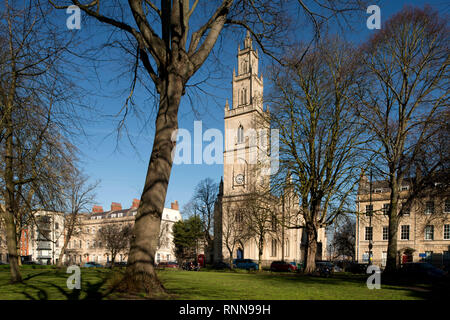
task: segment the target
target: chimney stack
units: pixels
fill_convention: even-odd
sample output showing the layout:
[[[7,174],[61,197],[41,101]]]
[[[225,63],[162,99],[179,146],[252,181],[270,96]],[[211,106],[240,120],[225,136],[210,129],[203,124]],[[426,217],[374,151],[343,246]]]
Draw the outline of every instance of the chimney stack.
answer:
[[[132,205],[131,208],[133,209],[137,209],[139,207],[140,201],[139,199],[133,199]]]
[[[179,205],[177,200],[176,200],[172,203],[171,204],[171,209],[175,210],[179,210]]]
[[[123,210],[122,209],[122,207],[120,203],[112,202],[111,205],[111,211]]]
[[[96,205],[94,205],[92,209],[92,213],[99,213],[104,212],[102,206]]]

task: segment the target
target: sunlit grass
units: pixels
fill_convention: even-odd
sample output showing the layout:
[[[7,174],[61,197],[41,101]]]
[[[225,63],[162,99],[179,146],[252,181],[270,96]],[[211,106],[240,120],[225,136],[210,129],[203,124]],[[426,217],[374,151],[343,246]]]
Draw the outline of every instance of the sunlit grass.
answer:
[[[177,299],[204,300],[212,299],[217,300],[305,300],[336,299],[367,300],[394,299],[398,300],[409,299],[425,299],[429,297],[430,288],[422,290],[412,287],[382,284],[381,290],[371,290],[366,287],[366,275],[337,274],[330,278],[324,278],[285,273],[273,274],[269,272],[258,273],[240,272],[221,272],[164,270],[158,272],[159,277],[167,290],[170,298]],[[81,290],[71,290],[67,288],[66,282],[69,275],[64,268],[23,266],[21,270],[23,277],[23,283],[9,284],[10,275],[8,266],[0,266],[0,300],[56,300],[133,298],[122,295],[108,293],[112,283],[109,279],[121,278],[119,272],[101,268],[96,269],[86,268],[81,268]]]

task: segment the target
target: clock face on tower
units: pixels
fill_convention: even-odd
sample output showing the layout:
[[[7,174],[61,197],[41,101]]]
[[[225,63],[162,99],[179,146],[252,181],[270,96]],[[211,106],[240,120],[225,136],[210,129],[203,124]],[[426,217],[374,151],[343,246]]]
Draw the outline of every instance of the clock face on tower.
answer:
[[[244,184],[244,175],[242,174],[238,174],[237,176],[236,174],[235,180],[236,184],[240,185]]]

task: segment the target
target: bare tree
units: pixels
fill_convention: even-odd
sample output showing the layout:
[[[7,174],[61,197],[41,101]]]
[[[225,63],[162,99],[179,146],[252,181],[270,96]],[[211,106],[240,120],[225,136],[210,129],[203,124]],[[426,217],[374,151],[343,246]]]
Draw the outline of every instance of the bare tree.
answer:
[[[286,37],[281,36],[289,19],[283,18],[288,10],[281,0],[242,1],[224,0],[217,3],[206,2],[201,13],[198,9],[199,0],[195,0],[192,4],[187,0],[172,2],[162,1],[159,7],[151,1],[131,0],[125,6],[119,1],[106,5],[101,5],[99,0],[84,3],[78,0],[66,1],[49,0],[56,8],[65,9],[68,3],[76,5],[88,16],[126,34],[116,42],[133,45],[126,50],[132,54],[135,60],[131,92],[124,105],[124,113],[128,114],[130,103],[138,77],[139,66],[142,65],[146,75],[151,79],[159,96],[155,127],[155,135],[144,186],[134,228],[134,235],[129,256],[129,263],[126,274],[129,290],[164,291],[153,270],[154,256],[157,245],[161,218],[173,161],[172,152],[175,147],[173,137],[178,127],[178,111],[181,99],[185,93],[188,82],[205,62],[226,25],[239,25],[249,30],[260,46],[265,41],[280,45]],[[324,7],[323,10],[338,13],[336,6]],[[273,52],[262,45],[262,50],[274,57]],[[308,10],[307,6],[303,5],[301,10]],[[196,29],[192,28],[194,17]],[[275,50],[280,48],[274,45]]]
[[[355,255],[356,225],[355,221],[348,216],[340,216],[333,225],[333,236],[331,241],[330,246],[333,250],[331,254],[331,259],[341,258],[345,258],[351,257],[353,262]]]
[[[266,121],[279,130],[280,140],[280,169],[273,180],[274,189],[284,188],[287,182],[299,198],[298,221],[299,225],[290,227],[304,229],[307,239],[306,243],[305,268],[306,273],[314,272],[319,229],[331,224],[337,216],[350,207],[350,197],[354,191],[357,182],[360,165],[358,148],[363,128],[358,123],[353,104],[352,95],[359,77],[355,70],[358,63],[358,56],[352,46],[336,38],[324,38],[311,48],[300,62],[298,52],[294,51],[286,60],[287,67],[275,67],[270,75],[274,88],[270,96],[271,113]]]
[[[262,271],[262,257],[267,238],[270,236],[277,239],[279,232],[279,224],[277,210],[277,199],[268,193],[260,193],[255,191],[245,196],[245,200],[238,204],[236,213],[237,217],[237,220],[241,222],[247,230],[248,234],[256,243],[258,250],[258,263],[259,271]]]
[[[66,201],[64,208],[66,209],[64,215],[64,230],[62,234],[63,238],[63,245],[60,252],[57,265],[62,267],[65,251],[73,235],[76,235],[78,229],[80,229],[81,223],[81,212],[89,212],[90,208],[95,203],[95,190],[100,182],[96,182],[92,184],[88,184],[88,177],[84,176],[76,169],[70,176],[65,189],[63,192]]]
[[[103,243],[111,256],[111,268],[113,268],[116,256],[121,252],[126,252],[129,250],[132,233],[132,224],[126,224],[122,226],[112,223],[104,226],[100,228],[97,232],[97,239]]]
[[[227,206],[223,209],[222,218],[222,242],[228,252],[229,256],[229,262],[230,268],[233,268],[233,254],[236,248],[242,243],[244,243],[249,240],[251,235],[249,230],[243,220],[243,214],[232,214],[236,210],[231,210],[231,206]]]
[[[195,189],[193,197],[190,202],[190,208],[191,214],[197,215],[201,220],[203,225],[203,229],[207,245],[206,252],[212,253],[213,240],[212,238],[214,222],[214,205],[217,198],[218,188],[218,184],[213,182],[212,178],[207,178],[200,181],[197,185]]]
[[[3,217],[5,224],[12,282],[21,282],[21,275],[18,266],[20,260],[18,249],[23,228],[28,226],[38,208],[55,209],[61,204],[60,193],[62,183],[73,168],[75,148],[66,138],[67,128],[76,128],[67,121],[66,114],[73,106],[69,100],[73,92],[70,88],[75,87],[65,76],[60,67],[64,50],[71,40],[64,40],[44,18],[50,13],[46,8],[31,2],[12,7],[7,0],[0,12],[0,40],[2,44],[0,58],[0,155],[2,160],[0,164],[0,195],[5,204],[0,209],[0,213]],[[75,111],[70,119],[75,119]]]
[[[388,181],[390,192],[388,252],[385,272],[391,272],[397,269],[397,236],[399,221],[402,211],[399,203],[400,189],[406,177],[411,177],[414,170],[420,166],[423,171],[423,177],[415,180],[415,191],[423,190],[423,178],[431,176],[434,171],[442,169],[446,162],[433,151],[424,158],[423,150],[433,147],[432,142],[441,130],[442,117],[449,104],[448,74],[449,54],[448,23],[428,6],[423,9],[406,7],[388,20],[381,30],[374,35],[363,47],[365,72],[370,89],[361,90],[359,110],[359,115],[371,132],[374,140],[369,151],[377,157],[372,163],[378,176]]]

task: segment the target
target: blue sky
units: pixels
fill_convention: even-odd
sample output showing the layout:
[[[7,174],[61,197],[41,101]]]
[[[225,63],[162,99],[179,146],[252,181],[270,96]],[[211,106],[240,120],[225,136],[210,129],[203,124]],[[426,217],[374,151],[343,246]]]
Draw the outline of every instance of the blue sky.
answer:
[[[132,145],[127,136],[123,136],[117,144],[114,120],[104,115],[115,115],[122,107],[128,94],[126,90],[130,83],[130,75],[127,75],[123,65],[114,61],[108,61],[100,64],[99,71],[100,84],[93,81],[82,80],[82,86],[88,86],[99,94],[90,98],[97,111],[89,114],[85,126],[86,136],[80,136],[77,140],[80,151],[84,172],[94,181],[101,180],[97,193],[97,204],[102,205],[105,210],[109,210],[111,202],[120,202],[123,208],[131,207],[132,198],[139,198],[143,187],[149,158],[152,146],[154,116],[153,101],[149,94],[143,90],[142,86],[138,86],[134,99],[136,105],[143,110],[148,124],[144,125],[143,121],[132,115],[127,120]],[[191,84],[204,79],[206,75],[213,74],[214,78],[207,81],[207,85],[202,86],[203,91],[192,95],[190,100],[187,95],[182,98],[179,114],[179,127],[187,129],[193,134],[193,120],[203,120],[203,129],[216,128],[223,131],[223,112],[226,99],[232,99],[231,84],[232,72],[235,65],[238,44],[244,40],[244,30],[238,38],[230,32],[224,37],[212,56],[190,82]],[[223,171],[223,165],[174,165],[166,198],[166,207],[170,207],[170,203],[177,199],[182,208],[191,198],[195,185],[202,179],[209,177],[219,182]],[[449,14],[449,3],[441,0],[431,1],[383,1],[379,2],[382,23],[406,4],[420,5],[429,4],[445,13]],[[345,35],[348,39],[358,42],[364,41],[373,31],[366,29],[366,18],[361,18],[361,21],[354,24],[354,30]],[[263,56],[260,51],[260,69],[264,74],[264,69],[270,62],[268,57]],[[95,30],[94,41],[100,43],[105,39],[105,35]],[[310,34],[302,28],[296,37],[300,39],[309,39]],[[93,32],[94,30],[82,25],[82,29],[76,32]],[[114,56],[116,51],[110,51],[109,59],[122,59]],[[217,61],[220,61],[220,72],[208,72],[218,67]],[[198,115],[194,116],[192,110],[193,106],[198,111]],[[269,85],[265,82],[266,93]],[[63,19],[66,13],[60,12]]]

